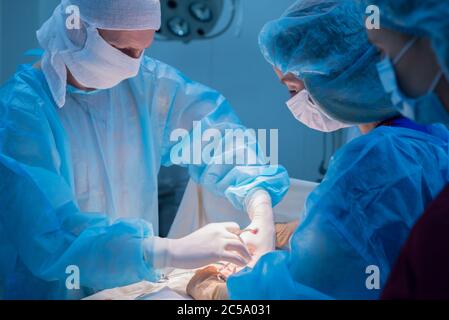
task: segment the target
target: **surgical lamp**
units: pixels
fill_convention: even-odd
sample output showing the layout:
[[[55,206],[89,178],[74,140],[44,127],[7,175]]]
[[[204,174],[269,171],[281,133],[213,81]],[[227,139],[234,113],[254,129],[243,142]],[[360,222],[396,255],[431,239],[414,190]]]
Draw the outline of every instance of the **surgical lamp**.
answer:
[[[231,26],[235,18],[236,12],[236,0],[161,0],[162,16],[162,23],[161,28],[157,34],[157,39],[167,41],[180,41],[187,43],[193,40],[202,40],[215,38],[225,33]],[[215,31],[220,21],[226,18],[226,22],[219,31]],[[230,8],[230,13],[227,19],[224,14],[226,8]]]

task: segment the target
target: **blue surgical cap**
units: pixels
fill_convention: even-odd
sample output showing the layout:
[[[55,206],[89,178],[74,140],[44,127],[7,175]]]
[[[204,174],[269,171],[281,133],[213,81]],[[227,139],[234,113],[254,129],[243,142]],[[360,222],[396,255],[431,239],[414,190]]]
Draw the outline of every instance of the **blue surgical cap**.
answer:
[[[368,40],[364,23],[363,16],[365,10],[361,2],[350,0],[298,0],[280,18],[266,24],[260,34],[259,43],[263,54],[268,62],[280,70],[283,74],[292,73],[304,82],[307,89],[312,96],[331,117],[344,122],[353,123],[366,123],[384,120],[396,116],[397,112],[393,107],[381,84],[376,68],[376,64],[380,58],[378,53]]]
[[[390,29],[413,36],[428,38],[430,40],[440,65],[449,80],[449,1],[445,0],[366,0],[365,6],[371,4],[378,6],[380,10],[381,26]]]

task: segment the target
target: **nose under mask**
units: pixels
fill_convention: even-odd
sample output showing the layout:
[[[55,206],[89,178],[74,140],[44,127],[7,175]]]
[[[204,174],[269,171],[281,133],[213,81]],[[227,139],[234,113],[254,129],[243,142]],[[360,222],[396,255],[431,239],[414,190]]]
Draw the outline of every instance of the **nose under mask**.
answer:
[[[304,89],[297,94],[286,103],[288,107],[296,119],[305,125],[312,129],[317,130],[323,132],[333,132],[341,129],[348,128],[354,126],[354,125],[341,122],[332,118],[326,114],[323,110],[318,104],[314,102],[308,91]]]

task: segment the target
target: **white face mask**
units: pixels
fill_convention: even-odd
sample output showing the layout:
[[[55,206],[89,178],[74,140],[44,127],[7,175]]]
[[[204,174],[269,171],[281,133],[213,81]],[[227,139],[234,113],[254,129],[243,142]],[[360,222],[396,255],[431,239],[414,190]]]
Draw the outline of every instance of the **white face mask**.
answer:
[[[87,88],[98,89],[109,89],[117,85],[124,80],[135,77],[138,73],[143,55],[137,59],[132,58],[107,43],[101,36],[96,28],[87,27],[87,37],[85,46],[81,50],[69,53],[61,53],[64,62],[76,80],[83,86]]]
[[[291,99],[287,102],[287,106],[295,117],[299,121],[310,128],[316,130],[323,132],[333,132],[344,128],[348,128],[354,126],[354,125],[343,123],[339,121],[333,119],[326,114],[318,104],[313,101],[308,91],[304,89],[297,94]]]

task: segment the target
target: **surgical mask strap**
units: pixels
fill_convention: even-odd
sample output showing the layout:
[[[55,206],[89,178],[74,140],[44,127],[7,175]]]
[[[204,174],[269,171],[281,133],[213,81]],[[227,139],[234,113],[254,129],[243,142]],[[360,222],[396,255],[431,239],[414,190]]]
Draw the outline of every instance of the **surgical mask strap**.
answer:
[[[397,65],[399,62],[412,47],[417,42],[418,38],[413,38],[404,46],[393,61],[394,65]]]
[[[404,56],[411,48],[417,42],[418,38],[413,38],[404,46],[396,57],[393,61],[394,65],[397,65],[399,62]],[[435,90],[443,75],[443,71],[440,70],[433,81],[429,88],[428,92],[431,93]]]
[[[430,93],[434,92],[434,91],[439,83],[443,75],[443,71],[441,69],[432,83],[430,87],[428,92]]]

